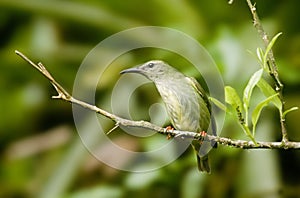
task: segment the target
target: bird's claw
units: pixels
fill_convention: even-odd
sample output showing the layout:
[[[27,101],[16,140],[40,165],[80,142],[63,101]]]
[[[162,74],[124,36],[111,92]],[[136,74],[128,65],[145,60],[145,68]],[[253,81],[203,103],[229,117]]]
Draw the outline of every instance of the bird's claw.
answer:
[[[208,134],[204,131],[202,131],[201,133],[200,131],[200,136],[203,138]]]
[[[174,128],[170,126],[168,126],[165,128],[165,132],[169,132],[168,131],[173,132],[174,130]],[[167,140],[170,140],[172,137],[173,136],[169,133],[167,135]]]
[[[198,134],[200,134],[200,140],[199,138],[200,143],[201,145],[204,139],[207,135],[208,134],[204,131],[202,131]]]

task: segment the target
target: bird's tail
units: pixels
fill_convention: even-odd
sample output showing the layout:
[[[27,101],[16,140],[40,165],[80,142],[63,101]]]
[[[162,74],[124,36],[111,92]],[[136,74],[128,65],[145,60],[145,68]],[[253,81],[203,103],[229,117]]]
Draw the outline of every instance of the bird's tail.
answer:
[[[198,170],[202,172],[205,172],[210,173],[211,169],[210,171],[210,167],[208,155],[207,155],[200,157],[199,156],[197,153],[197,160]]]
[[[210,173],[210,165],[208,155],[208,153],[211,148],[210,142],[204,142],[200,143],[199,141],[193,140],[192,143],[192,145],[194,149],[195,153],[197,157],[197,161],[198,169],[200,172],[205,172]]]

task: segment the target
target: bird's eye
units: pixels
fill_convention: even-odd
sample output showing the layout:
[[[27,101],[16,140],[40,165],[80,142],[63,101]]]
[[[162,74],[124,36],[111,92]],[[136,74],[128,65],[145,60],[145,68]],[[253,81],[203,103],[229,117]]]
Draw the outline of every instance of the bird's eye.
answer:
[[[153,68],[154,64],[155,63],[149,63],[148,66],[149,68]]]

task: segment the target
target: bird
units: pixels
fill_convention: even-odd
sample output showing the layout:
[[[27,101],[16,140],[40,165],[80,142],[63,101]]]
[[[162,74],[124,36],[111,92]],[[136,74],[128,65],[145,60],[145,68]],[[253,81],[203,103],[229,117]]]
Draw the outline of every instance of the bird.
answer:
[[[200,133],[206,132],[210,128],[213,134],[216,135],[216,125],[212,115],[211,114],[211,106],[207,95],[202,87],[195,78],[186,76],[182,73],[162,60],[151,60],[132,68],[126,69],[120,72],[120,74],[131,73],[136,73],[144,76],[154,83],[165,105],[168,116],[173,127],[178,130],[195,132]],[[208,153],[211,147],[216,147],[216,142],[211,142],[209,143],[198,140],[192,140],[191,144],[195,151],[197,158],[198,170],[201,172],[205,172],[209,173],[211,172]]]

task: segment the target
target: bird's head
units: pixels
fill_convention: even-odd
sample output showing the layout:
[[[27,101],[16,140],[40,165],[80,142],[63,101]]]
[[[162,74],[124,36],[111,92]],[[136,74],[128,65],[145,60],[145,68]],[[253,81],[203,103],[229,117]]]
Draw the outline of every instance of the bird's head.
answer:
[[[174,68],[169,65],[163,61],[159,60],[152,60],[145,63],[132,68],[127,69],[120,72],[121,74],[128,73],[138,73],[143,75],[152,81],[156,82],[161,79],[177,78],[176,77],[176,75],[181,75],[181,73],[179,72]]]

